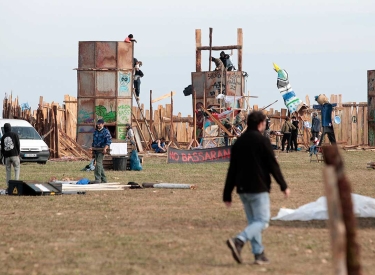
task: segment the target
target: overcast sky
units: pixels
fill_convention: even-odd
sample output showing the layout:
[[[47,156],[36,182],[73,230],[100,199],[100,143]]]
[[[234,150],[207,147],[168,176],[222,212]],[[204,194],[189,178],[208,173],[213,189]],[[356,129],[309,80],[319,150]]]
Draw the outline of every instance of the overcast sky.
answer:
[[[0,0],[0,93],[5,94],[12,90],[14,95],[18,95],[21,103],[27,102],[36,110],[40,94],[48,102],[56,101],[62,103],[64,94],[77,95],[76,71],[72,70],[78,66],[78,41],[122,41],[131,32],[137,40],[135,56],[144,62],[141,90],[141,100],[148,104],[149,89],[153,89],[154,97],[173,91],[177,92],[174,110],[181,111],[183,115],[191,114],[191,97],[184,97],[182,91],[191,81],[191,72],[195,70],[195,29],[202,29],[202,45],[208,45],[208,28],[213,27],[213,45],[229,45],[236,44],[237,27],[243,28],[244,37],[243,68],[249,75],[247,87],[251,94],[260,97],[251,101],[261,107],[279,99],[278,108],[283,107],[281,97],[276,86],[276,74],[272,68],[272,61],[288,71],[291,84],[298,96],[304,99],[306,94],[312,96],[320,94],[343,94],[343,101],[367,101],[367,70],[375,69],[375,37],[374,32],[375,0],[317,0],[313,1],[285,0],[252,1],[248,0],[226,1],[187,1],[165,0],[154,1],[94,0]],[[202,70],[208,70],[208,58],[203,54]]]

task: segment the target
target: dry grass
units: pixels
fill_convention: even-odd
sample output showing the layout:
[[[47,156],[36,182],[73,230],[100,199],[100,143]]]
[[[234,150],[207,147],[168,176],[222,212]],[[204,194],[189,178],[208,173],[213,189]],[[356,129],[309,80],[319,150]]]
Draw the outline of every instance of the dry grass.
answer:
[[[146,159],[143,172],[107,172],[108,180],[125,182],[134,181],[139,183],[157,181],[198,184],[198,190],[159,190],[151,189],[88,193],[84,196],[79,195],[48,197],[22,197],[0,196],[0,230],[2,234],[0,245],[1,274],[331,274],[329,237],[325,222],[271,222],[271,226],[263,233],[266,251],[272,262],[270,266],[262,267],[251,265],[253,259],[249,249],[244,249],[243,256],[246,264],[239,265],[234,262],[225,243],[226,239],[243,229],[246,223],[242,207],[236,194],[233,208],[226,209],[221,200],[223,185],[228,163],[210,164],[178,165],[166,164],[164,159]],[[285,200],[275,183],[271,194],[272,216],[276,215],[280,207],[294,208],[315,200],[323,194],[321,164],[309,163],[307,154],[301,153],[280,154],[279,160],[292,192],[290,200]],[[366,169],[366,162],[375,158],[372,152],[343,152],[347,172],[356,193],[374,197],[375,187],[373,180],[375,171]],[[21,178],[45,181],[52,176],[88,177],[93,178],[93,172],[79,172],[86,163],[79,162],[61,163],[50,163],[46,165],[26,164],[21,167]],[[362,248],[362,258],[365,274],[372,274],[375,267],[375,220],[360,220],[359,238]],[[1,182],[5,181],[5,170],[2,166]]]

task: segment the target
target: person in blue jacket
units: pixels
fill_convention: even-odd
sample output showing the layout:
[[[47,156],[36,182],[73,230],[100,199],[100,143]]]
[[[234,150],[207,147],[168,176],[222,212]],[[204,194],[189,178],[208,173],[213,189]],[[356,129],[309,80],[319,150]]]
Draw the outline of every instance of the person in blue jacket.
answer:
[[[100,181],[98,182],[106,183],[107,181],[106,176],[104,172],[103,163],[104,155],[109,148],[110,145],[112,141],[112,138],[110,133],[108,129],[104,128],[104,121],[103,119],[99,119],[96,125],[96,129],[93,135],[93,139],[92,148],[94,148],[97,150],[93,150],[93,156],[95,159],[95,164],[96,162],[94,176],[95,174],[95,180]],[[99,149],[104,148],[101,150]]]
[[[323,94],[320,95],[315,97],[315,100],[320,104],[318,105],[313,105],[313,109],[321,110],[321,121],[323,129],[323,131],[319,144],[320,147],[326,133],[328,137],[331,144],[335,144],[336,140],[332,121],[332,113],[333,107],[336,107],[337,105],[336,103],[330,104],[328,98]]]

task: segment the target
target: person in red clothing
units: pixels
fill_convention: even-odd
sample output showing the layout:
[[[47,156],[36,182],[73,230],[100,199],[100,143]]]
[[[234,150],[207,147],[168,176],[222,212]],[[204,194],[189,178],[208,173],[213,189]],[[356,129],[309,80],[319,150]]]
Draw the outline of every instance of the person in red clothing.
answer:
[[[124,41],[124,42],[129,43],[133,42],[137,43],[137,42],[134,38],[132,34],[129,34]]]
[[[255,264],[266,264],[270,262],[265,255],[264,248],[262,244],[262,231],[268,227],[270,216],[270,201],[269,194],[271,187],[271,174],[279,185],[282,192],[288,197],[290,192],[277,162],[269,139],[262,135],[266,127],[266,116],[260,111],[254,111],[248,117],[247,121],[248,127],[245,133],[240,136],[234,144],[231,150],[230,162],[223,194],[223,200],[227,207],[231,207],[232,197],[232,191],[236,187],[244,208],[248,221],[248,226],[239,234],[234,238],[227,239],[227,244],[231,251],[234,258],[238,263],[242,263],[241,251],[245,243],[249,241],[252,247],[252,252],[255,257]]]

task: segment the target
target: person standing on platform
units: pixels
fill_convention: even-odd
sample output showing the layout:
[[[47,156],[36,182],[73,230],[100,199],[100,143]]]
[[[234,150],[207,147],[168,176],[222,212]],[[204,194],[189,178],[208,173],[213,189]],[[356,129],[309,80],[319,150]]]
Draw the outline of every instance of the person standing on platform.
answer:
[[[215,71],[223,71],[225,67],[222,61],[218,58],[216,58],[212,57],[211,60],[213,63],[214,61],[216,68],[215,66]]]
[[[15,173],[15,180],[19,180],[20,170],[20,143],[18,134],[11,131],[11,125],[8,123],[4,123],[4,134],[1,139],[1,154],[4,158],[5,163],[6,167],[6,179],[7,189],[9,186],[9,181],[11,178],[11,166],[13,166]]]
[[[280,168],[276,160],[270,140],[262,135],[266,125],[266,117],[261,111],[254,111],[248,116],[247,123],[248,127],[245,133],[240,136],[234,144],[231,150],[230,163],[223,193],[223,200],[227,207],[230,207],[232,203],[232,191],[236,187],[244,208],[248,222],[248,226],[239,234],[234,238],[227,239],[227,244],[234,258],[238,263],[242,263],[241,251],[247,241],[251,242],[252,252],[255,257],[255,264],[267,264],[269,261],[265,254],[264,248],[262,242],[262,231],[267,228],[270,218],[270,199],[269,194],[271,187],[271,179],[270,175],[272,175],[280,186],[282,192],[288,197],[290,192],[281,172]]]
[[[95,164],[96,162],[94,176],[95,174],[95,180],[104,183],[108,182],[107,181],[103,166],[103,163],[104,155],[107,151],[112,141],[112,138],[110,133],[108,129],[104,128],[104,120],[102,119],[97,120],[96,130],[94,131],[93,138],[92,148],[93,152],[93,156],[95,159]]]
[[[298,151],[298,138],[299,122],[295,116],[292,116],[292,124],[295,128],[295,129],[291,131],[291,145],[290,147],[291,151]]]
[[[283,152],[285,148],[285,144],[286,140],[288,142],[286,150],[288,154],[289,153],[291,142],[291,133],[295,128],[295,126],[290,122],[290,118],[288,117],[287,116],[281,130],[282,134],[283,132],[282,145],[282,150]]]
[[[312,121],[311,132],[313,139],[318,138],[320,130],[320,121],[318,117],[317,118],[317,114],[315,111],[312,116],[313,116]]]

